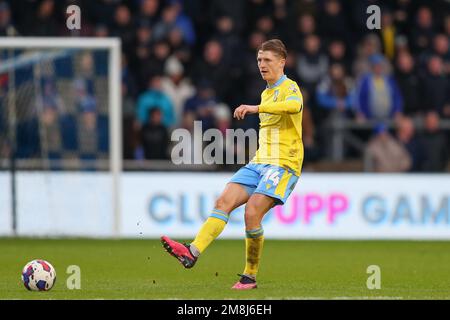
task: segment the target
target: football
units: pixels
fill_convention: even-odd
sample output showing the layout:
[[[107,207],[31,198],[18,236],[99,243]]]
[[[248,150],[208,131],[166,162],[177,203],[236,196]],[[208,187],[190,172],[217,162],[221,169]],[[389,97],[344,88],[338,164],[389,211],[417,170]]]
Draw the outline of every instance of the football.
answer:
[[[24,285],[28,290],[33,291],[49,291],[53,286],[56,280],[56,272],[53,266],[48,262],[44,260],[38,259],[27,263],[23,269],[22,274],[22,280]]]

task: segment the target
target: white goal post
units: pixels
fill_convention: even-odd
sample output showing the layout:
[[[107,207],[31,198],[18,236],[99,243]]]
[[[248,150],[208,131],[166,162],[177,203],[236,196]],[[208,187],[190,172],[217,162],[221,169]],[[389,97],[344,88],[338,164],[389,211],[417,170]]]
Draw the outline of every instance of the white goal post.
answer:
[[[121,42],[119,38],[89,38],[85,37],[67,38],[45,37],[2,37],[0,40],[0,50],[27,49],[103,49],[108,51],[108,99],[109,139],[109,166],[112,177],[112,205],[114,225],[114,235],[118,237],[120,232],[121,206],[120,177],[122,170],[122,139],[121,74]],[[4,64],[2,72],[7,72],[9,68],[15,68]]]

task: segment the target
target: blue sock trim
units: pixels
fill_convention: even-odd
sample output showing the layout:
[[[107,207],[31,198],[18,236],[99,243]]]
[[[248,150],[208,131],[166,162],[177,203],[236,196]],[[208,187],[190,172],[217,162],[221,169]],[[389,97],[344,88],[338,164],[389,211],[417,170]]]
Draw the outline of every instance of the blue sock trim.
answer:
[[[217,209],[213,209],[211,214],[210,217],[213,217],[221,220],[225,222],[226,224],[228,221],[228,214],[227,214],[223,211]]]
[[[262,227],[260,228],[246,231],[246,237],[249,238],[258,238],[264,235],[264,231]]]
[[[216,213],[221,214],[227,216],[229,215],[226,213],[226,212],[219,209],[214,209],[213,208],[212,213]]]

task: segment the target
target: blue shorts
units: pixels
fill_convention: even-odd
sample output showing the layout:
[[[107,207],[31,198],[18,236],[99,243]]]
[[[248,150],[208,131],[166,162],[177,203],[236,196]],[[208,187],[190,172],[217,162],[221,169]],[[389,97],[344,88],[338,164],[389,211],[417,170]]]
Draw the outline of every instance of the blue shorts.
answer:
[[[276,200],[276,205],[280,204],[284,204],[294,188],[299,178],[294,172],[293,170],[287,169],[275,165],[250,163],[239,169],[233,176],[229,182],[240,184],[244,186],[249,195],[256,193],[264,194],[273,198]]]

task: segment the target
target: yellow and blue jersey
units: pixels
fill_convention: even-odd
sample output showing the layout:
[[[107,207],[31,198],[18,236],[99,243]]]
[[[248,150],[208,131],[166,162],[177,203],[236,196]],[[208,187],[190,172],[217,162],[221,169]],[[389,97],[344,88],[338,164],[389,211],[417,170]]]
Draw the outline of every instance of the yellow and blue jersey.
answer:
[[[284,75],[273,85],[268,85],[261,95],[261,102],[259,108],[260,125],[259,134],[259,147],[254,158],[252,159],[251,163],[270,164],[293,170],[298,177],[300,175],[304,156],[304,150],[302,140],[302,128],[303,98],[297,83]]]
[[[230,182],[243,185],[248,194],[259,193],[272,197],[276,200],[274,204],[284,204],[296,185],[301,171],[304,153],[302,139],[302,125],[303,99],[299,88],[297,84],[283,75],[274,85],[268,86],[261,95],[261,103],[259,107],[260,118],[259,147],[253,160],[233,175]]]

